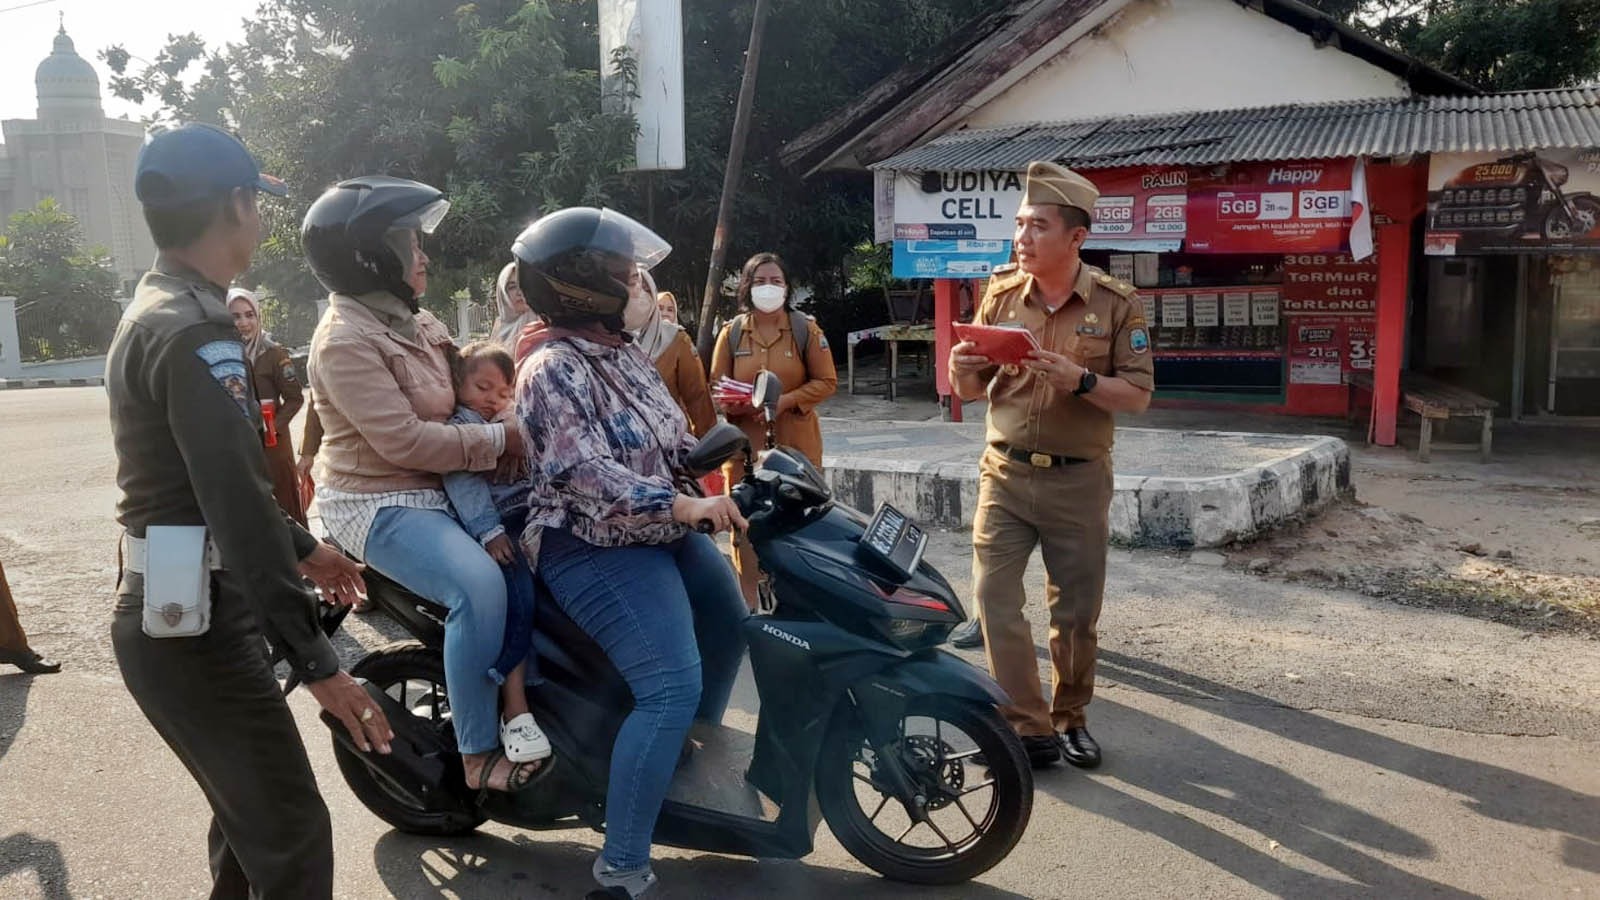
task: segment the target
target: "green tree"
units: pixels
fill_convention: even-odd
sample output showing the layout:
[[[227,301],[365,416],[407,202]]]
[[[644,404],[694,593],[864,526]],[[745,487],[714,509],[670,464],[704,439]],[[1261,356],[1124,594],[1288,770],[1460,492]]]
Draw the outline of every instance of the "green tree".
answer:
[[[704,278],[751,14],[749,1],[685,0],[687,168],[678,172],[630,173],[634,124],[603,104],[594,0],[483,0],[454,7],[434,0],[264,0],[242,43],[213,51],[181,35],[135,72],[123,47],[104,51],[119,96],[159,98],[165,118],[215,121],[238,129],[268,168],[289,181],[295,198],[269,211],[271,231],[251,276],[270,284],[281,297],[319,294],[300,265],[294,229],[307,203],[335,179],[374,171],[415,178],[449,189],[454,211],[440,231],[432,303],[461,287],[483,298],[519,227],[545,210],[577,203],[611,206],[646,220],[673,243],[675,250],[658,273],[658,283],[695,307]],[[871,233],[870,182],[858,176],[822,176],[804,180],[777,162],[781,144],[839,108],[887,73],[928,51],[987,4],[978,0],[775,0],[768,26],[742,186],[737,199],[730,267],[762,249],[783,253],[795,276],[825,294],[844,294],[846,254]]]
[[[32,313],[21,315],[23,358],[59,359],[104,353],[120,311],[113,301],[118,281],[105,248],[86,246],[77,220],[61,208],[54,199],[47,198],[32,209],[14,213],[0,239],[0,295],[17,297],[20,307],[32,307]]]
[[[1600,3],[1595,0],[1314,0],[1314,5],[1343,21],[1350,22],[1417,58],[1489,91],[1548,89],[1576,85],[1600,76]]]

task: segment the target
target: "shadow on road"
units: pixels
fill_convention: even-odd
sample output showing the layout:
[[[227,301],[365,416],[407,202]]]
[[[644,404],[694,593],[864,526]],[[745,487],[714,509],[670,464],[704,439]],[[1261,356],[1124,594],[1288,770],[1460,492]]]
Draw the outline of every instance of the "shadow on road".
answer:
[[[523,833],[510,840],[484,834],[455,838],[413,836],[391,831],[380,838],[374,849],[375,867],[392,896],[411,898],[499,898],[507,896],[576,896],[593,888],[591,869],[601,838],[597,835],[593,845]],[[942,889],[893,883],[867,873],[809,865],[804,862],[742,859],[708,854],[700,857],[658,859],[653,865],[662,882],[663,896],[832,896],[913,900],[917,898],[958,898],[974,900],[1021,900],[1025,896],[974,882]]]
[[[0,759],[3,759],[25,724],[27,701],[36,676],[24,673],[0,674]]]
[[[31,871],[36,875],[44,900],[70,900],[67,866],[59,845],[55,842],[38,838],[26,832],[20,832],[0,839],[0,882],[16,874]]]
[[[1073,778],[1065,773],[1040,777],[1039,788],[1070,804],[1158,836],[1272,893],[1339,898],[1371,895],[1377,889],[1390,895],[1473,896],[1405,871],[1360,848],[1392,856],[1426,859],[1434,855],[1433,847],[1416,834],[1325,795],[1321,789],[1269,763],[1246,756],[1213,739],[1130,707],[1102,701],[1096,719],[1127,740],[1113,745],[1104,772],[1116,780]],[[1565,863],[1586,871],[1600,871],[1600,799],[1525,774],[1423,748],[1291,708],[1267,698],[1155,663],[1104,650],[1100,652],[1101,675],[1130,687],[1159,695],[1381,771],[1428,782],[1464,797],[1466,808],[1493,819],[1563,834]],[[1298,869],[1273,856],[1271,847],[1252,846],[1190,817],[1159,808],[1116,786],[1118,782],[1237,823],[1290,851],[1336,871],[1343,879],[1328,878]]]

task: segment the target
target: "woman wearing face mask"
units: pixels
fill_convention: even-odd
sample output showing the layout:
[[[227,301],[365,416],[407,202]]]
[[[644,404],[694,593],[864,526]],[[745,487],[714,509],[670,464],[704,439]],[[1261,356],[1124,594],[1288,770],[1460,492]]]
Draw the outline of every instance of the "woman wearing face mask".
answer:
[[[660,313],[663,319],[675,324],[679,324],[679,316],[678,303],[674,294],[668,290],[657,293],[657,302]]]
[[[634,343],[651,358],[673,398],[687,418],[691,434],[701,437],[716,421],[716,414],[711,401],[704,370],[693,342],[685,330],[664,315],[650,272],[640,265],[630,282],[630,300],[624,315],[624,325],[634,338]]]
[[[300,497],[289,425],[304,405],[303,389],[288,351],[276,343],[265,333],[261,320],[259,301],[252,292],[242,288],[232,288],[228,294],[228,307],[245,347],[245,355],[250,364],[257,400],[275,404],[275,443],[264,447],[269,477],[272,481],[274,496],[281,509],[303,526],[307,524]]]
[[[749,258],[742,270],[736,295],[744,311],[721,330],[714,350],[709,380],[713,383],[725,377],[752,384],[760,370],[771,370],[784,385],[775,426],[776,443],[803,452],[815,466],[822,466],[822,435],[815,407],[837,391],[837,373],[826,337],[814,320],[789,308],[790,286],[781,259],[774,253],[761,253]],[[719,408],[729,421],[742,427],[756,449],[764,447],[766,425],[760,411],[748,403],[719,403]],[[735,563],[748,606],[755,609],[759,570],[749,543],[736,540]],[[729,490],[744,475],[742,460],[736,459],[724,467]]]

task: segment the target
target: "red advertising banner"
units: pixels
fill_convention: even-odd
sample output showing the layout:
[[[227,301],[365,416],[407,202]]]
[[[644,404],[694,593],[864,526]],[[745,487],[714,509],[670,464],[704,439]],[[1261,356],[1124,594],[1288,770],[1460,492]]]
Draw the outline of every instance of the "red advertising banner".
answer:
[[[1092,233],[1093,238],[1117,240],[1180,239],[1185,238],[1188,174],[1187,168],[1148,168],[1140,167],[1087,172],[1101,193],[1094,210]]]
[[[1285,258],[1282,306],[1286,321],[1290,385],[1341,385],[1343,374],[1372,367],[1378,291],[1378,267],[1375,257],[1358,263],[1344,255],[1304,254]]]
[[[1188,188],[1186,248],[1192,251],[1214,253],[1335,253],[1347,248],[1350,223],[1353,159],[1290,162],[1252,162],[1191,171]]]

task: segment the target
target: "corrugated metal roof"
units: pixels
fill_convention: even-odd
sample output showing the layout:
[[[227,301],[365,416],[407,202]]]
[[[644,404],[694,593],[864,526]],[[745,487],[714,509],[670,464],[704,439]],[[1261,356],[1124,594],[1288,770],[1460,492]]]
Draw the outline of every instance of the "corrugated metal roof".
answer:
[[[1439,152],[1491,152],[1600,146],[1600,89],[1586,88],[1463,96],[1444,96],[1109,118],[964,131],[949,134],[874,164],[869,168],[901,170],[1020,170],[1033,160],[1057,160],[1086,169],[1144,165],[1209,165],[1227,162],[1378,156]]]

